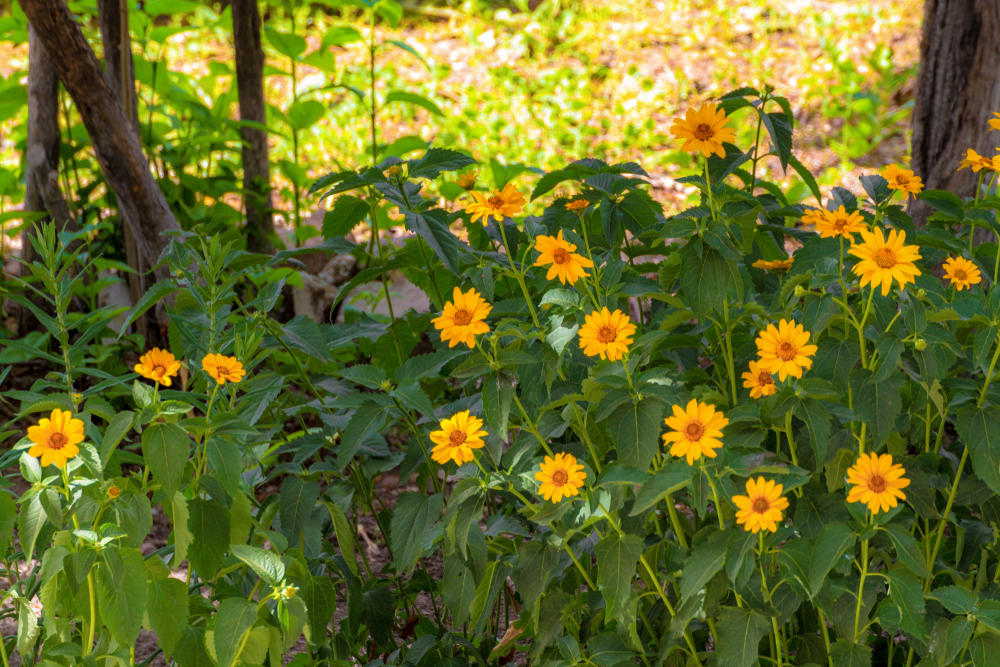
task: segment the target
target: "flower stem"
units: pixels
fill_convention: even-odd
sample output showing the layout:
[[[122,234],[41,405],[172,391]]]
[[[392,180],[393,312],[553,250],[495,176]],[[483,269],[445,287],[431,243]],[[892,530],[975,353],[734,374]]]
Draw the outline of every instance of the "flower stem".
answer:
[[[731,337],[732,326],[729,319],[728,306],[728,297],[723,301],[723,315],[725,327],[724,343],[726,356],[725,360],[727,365],[727,370],[730,380],[732,400],[731,405],[736,407],[737,401],[737,382],[734,359],[733,347]]]
[[[859,344],[862,366],[867,369],[868,367],[868,358],[864,333],[864,327],[871,309],[874,293],[874,285],[872,285],[863,315],[857,326]]]
[[[700,467],[710,487],[715,507],[720,530],[724,531],[726,529],[722,514],[722,509],[717,488],[715,484],[704,465],[704,460]]]
[[[853,630],[853,642],[859,641],[859,630],[860,618],[863,596],[864,583],[868,573],[868,548],[869,540],[867,537],[862,540],[861,551],[861,564],[860,562],[861,573],[856,601]]]
[[[933,574],[924,581],[924,593],[929,592],[933,579],[934,564],[941,544],[946,523],[954,502],[959,482],[963,473],[964,467],[968,457],[968,448],[964,447],[949,494],[946,505],[936,532],[934,544],[928,562],[928,570]]]
[[[506,251],[510,267],[521,288],[524,298],[529,310],[533,323],[536,328],[541,328],[536,312],[523,277],[523,271],[519,271],[515,268],[511,248],[506,235],[504,223],[501,219],[498,224]]]
[[[708,158],[703,159],[705,181],[711,215],[713,222],[717,220],[717,215],[708,166]]]

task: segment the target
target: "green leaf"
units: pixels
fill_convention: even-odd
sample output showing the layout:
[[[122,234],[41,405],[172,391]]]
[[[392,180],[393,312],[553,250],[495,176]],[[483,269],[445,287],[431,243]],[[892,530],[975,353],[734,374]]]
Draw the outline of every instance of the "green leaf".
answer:
[[[992,406],[981,408],[971,404],[957,410],[956,428],[969,452],[976,475],[996,493],[1000,493],[1000,407]]]
[[[306,605],[309,628],[313,641],[327,636],[328,626],[333,618],[336,608],[336,592],[329,576],[312,576],[300,592],[302,598]]]
[[[721,311],[723,302],[728,298],[741,298],[743,291],[743,284],[737,263],[726,260],[719,252],[709,247],[690,242],[681,252],[682,258],[682,269],[680,279],[683,301],[700,319],[714,311]],[[701,257],[697,250],[698,246],[702,248]]]
[[[431,353],[413,356],[408,359],[396,369],[395,373],[397,382],[402,383],[428,378],[436,376],[445,365],[462,354],[460,350],[442,350]]]
[[[322,226],[323,238],[337,238],[345,236],[359,223],[365,219],[371,210],[369,203],[363,199],[351,195],[343,194],[334,200],[333,208],[324,215]]]
[[[237,663],[244,636],[250,631],[257,618],[256,605],[242,598],[227,598],[222,601],[214,618],[214,645],[217,662],[222,667],[231,667]]]
[[[761,640],[770,628],[770,620],[758,611],[732,607],[722,607],[719,612],[718,637],[715,643],[718,667],[750,667],[757,664],[759,654],[758,647]]]
[[[690,483],[692,468],[683,460],[671,460],[659,471],[645,482],[638,491],[630,516],[635,516],[644,512],[658,503],[668,495],[680,490]]]
[[[17,521],[18,516],[16,504],[12,496],[4,490],[0,490],[0,557],[5,557],[9,556],[8,552],[13,546],[12,536],[14,527]]]
[[[407,161],[409,178],[424,178],[431,179],[436,178],[442,171],[456,171],[476,163],[476,160],[465,154],[454,150],[438,148],[429,148],[422,158]]]
[[[309,524],[320,494],[320,488],[318,483],[304,480],[296,476],[289,476],[283,481],[279,494],[279,506],[278,515],[280,520],[282,532],[292,546],[299,546],[303,533]]]
[[[35,543],[46,521],[47,516],[41,501],[40,495],[31,495],[27,502],[22,502],[17,518],[18,537],[26,560],[30,560],[34,552]]]
[[[291,128],[297,131],[302,131],[312,126],[324,117],[327,111],[325,106],[321,103],[315,100],[300,100],[291,104],[286,113],[286,119]]]
[[[103,564],[97,567],[97,597],[101,618],[117,642],[126,646],[133,646],[138,635],[146,609],[147,584],[146,569],[141,551],[136,548],[105,548],[102,552]]]
[[[264,27],[264,35],[267,40],[278,52],[287,57],[296,59],[306,50],[307,46],[306,40],[302,37],[295,34],[282,32],[270,27]]]
[[[869,646],[850,642],[844,639],[839,639],[831,645],[830,654],[833,659],[833,664],[839,667],[871,667],[872,663],[872,650]]]
[[[656,399],[645,398],[636,405],[631,402],[622,405],[613,412],[609,418],[609,430],[615,442],[619,460],[624,465],[646,471],[659,449],[663,415],[663,404]]]
[[[131,428],[134,415],[132,411],[123,411],[115,414],[111,421],[106,428],[100,445],[99,452],[101,460],[106,466],[110,459],[111,455]]]
[[[425,97],[415,93],[397,90],[389,92],[386,96],[385,103],[400,102],[417,106],[422,108],[434,115],[441,116],[445,115],[442,111],[436,104]]]
[[[927,578],[931,576],[926,564],[914,537],[900,526],[893,524],[889,524],[881,527],[889,536],[893,543],[900,562],[920,578]]]
[[[896,605],[900,615],[900,627],[906,634],[923,642],[927,642],[927,632],[925,622],[925,607],[922,592],[922,584],[916,576],[904,569],[896,569],[888,572],[890,600]]]
[[[815,540],[809,565],[809,593],[811,599],[815,599],[822,588],[829,573],[844,554],[853,547],[856,537],[854,531],[847,525],[839,522],[825,525]]]
[[[358,407],[349,420],[341,435],[341,441],[338,453],[338,460],[341,471],[346,467],[365,441],[373,434],[378,432],[385,422],[387,412],[384,407],[372,402],[367,402]]]
[[[335,503],[325,502],[331,517],[339,549],[341,554],[351,571],[356,577],[359,573],[356,554],[356,543],[353,529],[342,508]]]
[[[258,547],[246,545],[232,545],[231,550],[232,554],[247,565],[263,580],[272,587],[276,587],[285,577],[285,567],[280,557],[276,554]]]
[[[860,373],[855,375],[853,384],[855,390],[854,409],[858,416],[869,425],[872,444],[880,446],[894,429],[896,420],[902,409],[902,402],[900,392],[905,377],[901,374],[894,375],[885,380],[876,383],[869,376],[865,381],[861,382],[865,375]]]
[[[502,440],[507,440],[507,429],[514,393],[514,385],[504,372],[492,372],[482,379],[481,395],[487,431],[497,435]]]
[[[965,209],[963,202],[958,196],[947,191],[941,190],[925,190],[916,195],[917,198],[925,202],[937,211],[955,220],[960,220],[964,217]]]
[[[157,635],[159,644],[167,655],[173,654],[188,624],[189,600],[186,586],[183,581],[170,577],[149,580],[147,614],[151,628]]]
[[[808,168],[805,167],[794,154],[789,153],[788,162],[800,177],[805,182],[811,193],[816,199],[818,204],[822,205],[822,196],[818,184]]]
[[[684,566],[681,576],[680,592],[682,600],[687,598],[701,590],[709,581],[724,565],[728,535],[724,532],[715,532],[702,542],[694,546]]]
[[[238,446],[227,439],[219,437],[210,437],[206,446],[206,456],[209,469],[230,496],[240,495],[240,489],[241,475],[243,470],[242,463],[242,455]]]
[[[152,423],[142,433],[142,450],[144,462],[151,472],[154,480],[160,484],[166,496],[171,497],[180,487],[185,467],[189,458],[191,446],[191,438],[185,430],[176,424],[170,423]]]
[[[188,518],[187,524],[191,535],[191,542],[188,548],[188,558],[190,566],[203,580],[212,580],[219,569],[229,543],[230,527],[230,518],[228,509],[214,500],[195,498],[187,502]]]
[[[397,572],[411,571],[418,559],[428,551],[443,531],[443,527],[439,521],[443,504],[443,496],[439,493],[428,496],[422,493],[407,492],[400,495],[390,524],[391,545]]]
[[[147,289],[143,295],[132,309],[119,330],[118,338],[120,339],[132,324],[150,308],[170,295],[179,289],[173,280],[164,280],[156,283]]]
[[[445,562],[445,572],[448,574],[441,579],[441,593],[442,599],[450,612],[456,625],[464,624],[468,620],[470,609],[475,598],[477,585],[477,579],[471,570],[458,557],[448,557]]]
[[[412,211],[405,211],[405,219],[407,227],[421,237],[434,252],[448,270],[457,276],[461,273],[459,254],[460,242],[450,229],[445,214],[439,210],[433,210],[422,213],[416,213]],[[430,270],[435,270],[431,267],[426,268]]]
[[[34,655],[34,648],[40,633],[41,629],[38,624],[38,619],[28,603],[22,598],[17,605],[18,609],[17,618],[17,633],[15,646],[18,652],[22,656]],[[1,637],[0,641],[4,641]]]
[[[779,158],[782,168],[786,170],[791,157],[792,135],[791,119],[782,112],[769,112],[765,113],[758,107],[758,112],[771,139],[773,150]]]
[[[981,633],[972,638],[969,644],[968,653],[972,660],[973,667],[984,667],[995,664],[994,661],[1000,653],[1000,636],[994,633]],[[993,629],[996,630],[996,626],[989,626]]]
[[[992,599],[985,599],[980,604],[974,615],[979,622],[996,632],[1000,633],[1000,602]]]
[[[954,586],[946,586],[935,589],[926,595],[927,598],[938,602],[950,612],[954,614],[969,614],[973,612],[977,603],[977,596],[971,591],[965,588],[952,585]]]
[[[608,534],[594,546],[598,569],[597,585],[606,600],[608,618],[615,618],[632,594],[632,582],[635,575],[636,567],[644,548],[643,539],[634,535]]]
[[[474,632],[480,632],[483,625],[489,616],[496,598],[507,576],[508,565],[505,561],[491,560],[487,566],[484,574],[478,583],[469,611],[469,616]]]

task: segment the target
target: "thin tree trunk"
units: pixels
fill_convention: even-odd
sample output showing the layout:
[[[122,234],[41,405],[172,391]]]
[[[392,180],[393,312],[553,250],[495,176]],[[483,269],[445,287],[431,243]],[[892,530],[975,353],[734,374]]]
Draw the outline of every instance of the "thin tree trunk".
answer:
[[[134,81],[134,68],[128,26],[128,6],[126,0],[98,0],[98,17],[104,51],[105,78],[121,103],[137,135],[141,137],[137,108],[137,98]],[[125,211],[120,211],[120,226],[123,238],[127,264],[135,271],[127,276],[130,300],[133,304],[137,303],[147,289],[146,273],[150,265],[140,256],[137,241],[132,231],[134,225],[125,219]],[[146,317],[140,317],[136,323],[139,333],[146,337],[149,329],[149,322]]]
[[[263,90],[263,69],[264,61],[261,43],[261,23],[257,0],[232,0],[232,10],[240,119],[266,125],[266,108]],[[253,127],[243,126],[240,130],[242,145],[244,203],[247,219],[246,228],[248,250],[253,251],[267,251],[271,249],[269,238],[273,232],[272,199],[270,187],[267,136],[264,130]]]
[[[1000,109],[1000,8],[998,0],[926,0],[914,113],[914,131],[912,141],[912,169],[923,178],[927,189],[945,189],[961,196],[973,196],[978,177],[968,169],[956,171],[968,147],[991,157],[998,140],[989,136],[990,129],[987,122],[992,112]],[[911,214],[918,225],[922,225],[931,209],[918,199],[911,206]]]
[[[74,101],[91,138],[96,156],[109,186],[116,194],[120,210],[135,236],[139,254],[148,266],[153,266],[168,242],[163,233],[180,229],[150,171],[138,134],[103,75],[99,62],[63,0],[20,0],[20,4],[50,56],[56,72]],[[166,278],[166,268],[156,270]]]

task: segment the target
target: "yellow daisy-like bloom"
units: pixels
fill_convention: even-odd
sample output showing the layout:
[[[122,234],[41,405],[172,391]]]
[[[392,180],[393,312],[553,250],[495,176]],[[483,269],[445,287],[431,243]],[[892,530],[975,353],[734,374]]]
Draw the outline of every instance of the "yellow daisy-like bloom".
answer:
[[[560,502],[563,498],[577,495],[586,478],[583,465],[578,463],[573,455],[566,453],[558,453],[551,457],[546,455],[535,475],[536,481],[540,482],[539,493],[544,499],[555,503]]]
[[[470,348],[475,347],[475,335],[489,332],[490,328],[485,319],[490,313],[492,306],[484,300],[473,287],[465,294],[456,286],[453,290],[453,300],[445,304],[442,315],[433,319],[432,323],[441,333],[442,341],[447,342],[450,348],[456,346],[459,342],[463,342]]]
[[[713,153],[722,158],[726,156],[723,142],[735,142],[734,129],[726,125],[727,117],[724,111],[717,108],[713,103],[703,104],[698,110],[688,108],[684,118],[676,117],[670,133],[678,138],[685,140],[682,150],[694,153],[701,152],[703,156],[708,157]]]
[[[576,245],[564,240],[563,231],[559,230],[557,237],[541,235],[536,238],[535,248],[540,254],[533,266],[544,266],[551,265],[546,276],[549,281],[556,277],[564,284],[568,283],[573,284],[578,280],[588,275],[585,269],[593,266],[593,262],[587,258],[575,253]]]
[[[800,219],[803,226],[810,226],[817,227],[820,222],[824,220],[825,209],[815,208],[806,208]]]
[[[787,259],[773,260],[768,260],[760,259],[753,262],[752,267],[772,271],[788,271],[792,266],[793,262],[793,258],[785,258]]]
[[[456,183],[463,189],[468,191],[473,189],[477,183],[478,173],[476,170],[471,170],[462,174],[457,178]]]
[[[793,320],[780,319],[777,328],[772,322],[758,336],[756,342],[759,358],[759,368],[779,375],[780,380],[784,381],[789,375],[796,378],[800,378],[804,369],[808,370],[812,364],[812,356],[817,352],[817,345],[808,344],[811,334]]]
[[[566,210],[573,211],[579,211],[585,209],[589,206],[589,201],[583,198],[579,198],[568,202],[565,205]]]
[[[782,496],[783,486],[761,476],[754,479],[749,479],[746,483],[747,495],[734,495],[731,500],[738,509],[736,516],[737,524],[743,525],[745,530],[756,534],[762,530],[776,532],[778,522],[782,520],[782,511],[789,507],[788,499]]]
[[[620,360],[628,351],[628,347],[632,342],[637,327],[632,324],[628,315],[617,309],[612,313],[604,306],[601,311],[595,311],[585,316],[585,324],[579,329],[579,344],[585,355],[590,356],[599,356],[603,359],[614,361]]]
[[[848,502],[864,502],[873,514],[890,509],[898,504],[898,500],[905,500],[907,496],[900,490],[910,484],[910,480],[904,477],[905,469],[899,464],[893,464],[891,455],[870,453],[861,455],[847,473],[848,483],[854,485],[850,490],[847,497]]]
[[[167,387],[171,386],[173,376],[177,375],[180,368],[180,364],[171,352],[158,348],[154,348],[140,357],[139,363],[134,366],[134,371],[143,377],[153,380]]]
[[[888,182],[888,188],[895,190],[899,190],[907,193],[918,194],[924,187],[921,178],[914,175],[914,171],[903,169],[895,165],[888,165],[882,170],[881,174]]]
[[[960,163],[958,170],[970,167],[973,172],[977,173],[983,169],[994,169],[994,159],[988,158],[979,154],[974,149],[969,148],[964,159]]]
[[[243,379],[246,373],[241,362],[234,357],[227,356],[215,353],[209,353],[203,357],[201,364],[203,369],[220,385],[230,382],[238,383]]]
[[[474,459],[473,450],[484,447],[483,437],[489,434],[482,429],[483,423],[482,419],[470,415],[470,411],[466,410],[457,413],[450,418],[439,421],[441,430],[430,432],[430,439],[435,445],[431,453],[431,458],[442,465],[452,459],[456,464],[461,465]]]
[[[997,118],[989,119],[988,122],[989,126],[993,129],[1000,130],[1000,113],[994,112],[993,111],[993,115]]]
[[[816,224],[816,230],[822,238],[842,237],[853,241],[853,234],[867,229],[861,214],[856,211],[848,213],[842,204],[836,211],[823,211],[820,219]]]
[[[54,409],[49,417],[40,419],[38,424],[27,428],[27,436],[33,444],[28,451],[29,455],[40,459],[40,463],[43,467],[53,464],[60,468],[64,468],[68,460],[74,458],[79,452],[79,445],[84,439],[84,424],[82,420],[74,418],[71,412]]]
[[[507,183],[502,190],[496,190],[490,195],[474,191],[470,193],[476,201],[467,205],[465,209],[466,213],[471,214],[471,223],[481,219],[481,223],[485,226],[492,216],[496,221],[501,222],[507,217],[511,217],[519,212],[526,202],[525,197],[515,189],[513,184]]]
[[[955,257],[946,259],[943,265],[946,279],[959,291],[980,283],[982,279],[980,269],[972,262],[962,257]]]
[[[670,445],[670,455],[678,457],[685,457],[689,465],[703,456],[714,458],[718,455],[714,450],[723,446],[721,429],[729,423],[727,418],[712,405],[691,399],[685,409],[676,404],[672,408],[673,415],[665,419],[665,424],[673,430],[662,435],[664,445]]]
[[[763,396],[770,396],[776,393],[776,387],[773,377],[773,373],[765,368],[761,362],[753,360],[749,361],[749,371],[742,373],[743,387],[751,389],[750,398],[759,398]]]
[[[887,239],[880,228],[875,228],[874,232],[860,231],[863,242],[850,249],[849,253],[861,259],[852,269],[855,274],[861,277],[860,283],[862,287],[869,284],[874,288],[876,284],[881,284],[881,295],[887,295],[895,278],[902,289],[907,282],[913,282],[916,276],[922,275],[913,262],[921,257],[918,246],[914,245],[905,246],[905,230],[891,230]]]

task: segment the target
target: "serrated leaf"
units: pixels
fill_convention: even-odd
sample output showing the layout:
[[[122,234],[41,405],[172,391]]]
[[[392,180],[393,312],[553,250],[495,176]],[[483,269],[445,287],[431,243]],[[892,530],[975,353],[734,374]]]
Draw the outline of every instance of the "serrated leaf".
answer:
[[[716,642],[717,664],[721,667],[750,667],[757,664],[759,654],[758,647],[762,638],[766,635],[770,628],[770,620],[758,611],[732,607],[722,607],[719,612],[719,621],[718,625],[719,635]]]
[[[458,151],[439,148],[429,148],[422,158],[407,161],[409,178],[426,178],[431,179],[436,178],[442,171],[456,171],[477,163],[474,159],[467,155]]]
[[[981,408],[974,405],[967,405],[957,411],[956,428],[969,452],[975,474],[996,493],[1000,493],[1000,408],[993,406]]]
[[[280,557],[275,553],[256,547],[242,544],[232,546],[231,551],[233,555],[251,568],[260,578],[273,587],[277,586],[285,577],[285,567]]]
[[[243,644],[243,638],[251,629],[257,619],[256,605],[242,598],[227,598],[222,601],[214,618],[214,631],[213,640],[216,658],[220,667],[231,667],[238,663],[240,649]]]
[[[663,416],[663,404],[656,399],[646,398],[636,404],[629,402],[616,409],[609,418],[609,430],[615,442],[619,460],[624,465],[642,470],[647,469],[660,447],[660,435]]]
[[[418,559],[428,551],[443,531],[443,527],[439,521],[443,504],[443,496],[439,493],[428,496],[422,493],[407,492],[400,495],[390,523],[391,545],[395,563],[399,571],[411,571]]]
[[[353,228],[367,217],[371,209],[369,203],[363,199],[350,195],[342,194],[334,200],[333,208],[325,213],[322,224],[322,231],[325,238],[343,237],[349,233]]]
[[[146,427],[141,437],[143,459],[153,476],[154,481],[160,484],[167,497],[172,497],[174,492],[179,490],[185,467],[189,458],[191,446],[191,438],[185,430],[176,424],[170,423],[153,423]]]
[[[635,575],[636,567],[644,547],[642,539],[634,535],[620,535],[612,533],[600,540],[594,547],[598,570],[597,585],[606,600],[608,618],[615,618],[632,594],[632,581]]]

